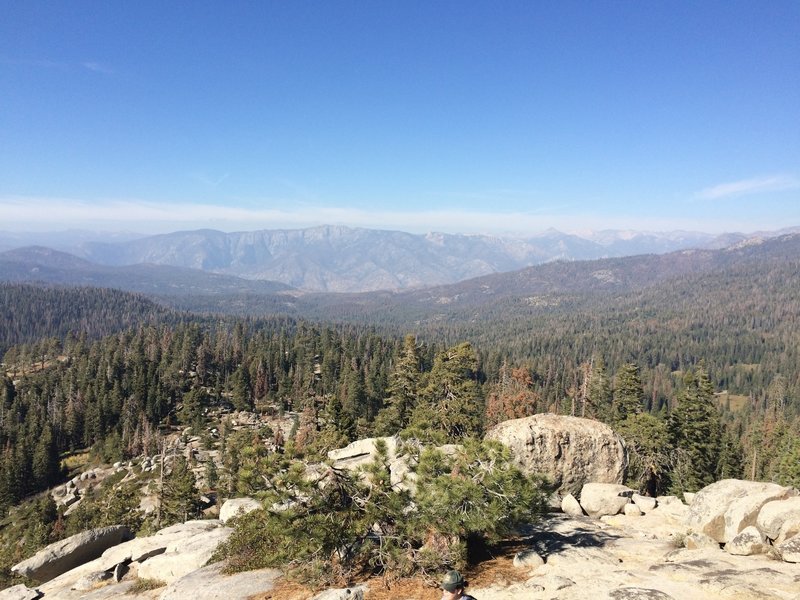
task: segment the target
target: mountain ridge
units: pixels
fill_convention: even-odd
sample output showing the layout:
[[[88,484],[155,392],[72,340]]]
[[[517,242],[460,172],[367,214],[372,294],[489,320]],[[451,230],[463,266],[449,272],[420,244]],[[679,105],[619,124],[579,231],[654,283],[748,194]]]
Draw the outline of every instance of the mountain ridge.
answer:
[[[268,279],[309,292],[360,292],[384,290],[398,291],[454,283],[479,276],[512,271],[557,260],[585,260],[655,253],[659,254],[690,248],[721,247],[750,237],[743,234],[728,234],[724,237],[692,232],[655,233],[607,230],[585,237],[552,230],[526,237],[509,237],[474,234],[451,234],[436,232],[421,234],[330,225],[311,228],[264,230],[227,233],[209,229],[169,233],[117,242],[82,242],[73,254],[99,264],[115,266],[149,263],[196,269],[254,280]]]

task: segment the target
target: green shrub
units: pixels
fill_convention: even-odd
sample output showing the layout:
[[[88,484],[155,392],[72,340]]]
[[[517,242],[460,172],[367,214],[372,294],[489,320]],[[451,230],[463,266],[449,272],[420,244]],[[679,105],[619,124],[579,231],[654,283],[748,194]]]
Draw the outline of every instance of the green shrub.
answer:
[[[391,487],[386,446],[379,443],[376,459],[361,472],[355,474],[328,468],[311,477],[303,463],[295,462],[288,468],[261,474],[272,487],[263,494],[265,506],[276,508],[255,511],[239,519],[234,534],[218,552],[217,558],[226,558],[229,572],[268,567],[283,567],[291,577],[318,585],[327,585],[350,579],[359,574],[381,573],[388,577],[434,574],[446,568],[463,568],[472,546],[497,542],[519,524],[532,522],[544,507],[543,483],[521,473],[511,460],[507,449],[496,443],[466,441],[464,446],[446,454],[437,449],[422,449],[408,460],[414,467],[418,492],[413,499],[408,491]]]

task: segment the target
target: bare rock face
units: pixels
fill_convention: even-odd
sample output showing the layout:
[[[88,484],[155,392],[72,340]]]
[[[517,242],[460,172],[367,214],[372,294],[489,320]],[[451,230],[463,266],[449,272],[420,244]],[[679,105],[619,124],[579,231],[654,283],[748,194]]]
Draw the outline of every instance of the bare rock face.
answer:
[[[220,509],[219,521],[225,523],[232,518],[246,514],[259,509],[263,508],[261,502],[249,497],[227,499]]]
[[[639,494],[632,494],[632,501],[643,513],[647,513],[655,509],[657,505],[657,499],[652,497],[643,496]]]
[[[49,545],[38,552],[32,557],[15,565],[11,568],[12,572],[41,582],[45,582],[98,557],[107,549],[131,538],[132,534],[127,527],[118,525],[85,531]]]
[[[212,556],[219,545],[227,540],[234,530],[228,527],[219,527],[195,535],[190,538],[172,542],[166,546],[166,552],[145,560],[139,567],[138,572],[139,578],[156,579],[171,583],[204,566]]]
[[[634,492],[635,491],[620,484],[596,483],[592,482],[584,485],[581,492],[580,503],[584,511],[591,517],[597,518],[608,515],[614,515],[618,514],[624,510]]]
[[[761,509],[757,518],[757,527],[768,537],[778,544],[800,532],[800,495],[783,500],[768,502]]]
[[[184,600],[188,598],[195,600],[218,600],[240,598],[247,598],[257,596],[262,597],[274,587],[275,581],[282,573],[275,569],[265,569],[228,575],[222,573],[223,563],[216,563],[191,572],[170,584],[160,596],[160,600]]]
[[[328,456],[334,468],[354,471],[371,463],[377,455],[376,444],[379,440],[385,442],[391,480],[391,484],[399,489],[413,487],[413,475],[410,471],[407,457],[398,454],[399,438],[395,436],[378,438],[367,438],[355,441],[343,448],[329,451]]]
[[[795,536],[777,546],[777,548],[782,558],[785,562],[796,563],[800,563],[800,535],[795,535]]]
[[[165,553],[168,547],[220,526],[220,520],[193,520],[171,526],[160,530],[154,535],[146,537],[139,537],[107,549],[98,560],[98,571],[108,571],[120,564],[132,562],[142,563],[149,558]]]
[[[716,482],[704,488],[697,493],[689,510],[687,523],[695,531],[705,533],[720,543],[728,543],[746,527],[755,524],[759,512],[764,505],[771,501],[780,500],[796,495],[796,490],[769,483],[728,479]]]
[[[366,589],[364,586],[358,586],[350,588],[331,589],[321,592],[313,597],[312,600],[363,600]]]
[[[565,513],[572,516],[581,516],[584,514],[582,509],[579,503],[575,497],[571,494],[567,494],[563,499],[561,503],[561,510]]]
[[[729,554],[747,556],[764,553],[767,549],[766,537],[754,526],[748,526],[723,547]]]
[[[685,537],[684,542],[685,548],[691,550],[705,548],[719,548],[719,543],[710,537],[702,533],[690,533]]]
[[[586,482],[610,483],[621,484],[627,467],[627,455],[622,439],[608,426],[600,422],[582,418],[549,414],[541,414],[503,422],[490,429],[485,438],[498,441],[510,448],[513,458],[525,473],[545,475],[562,494],[572,493],[577,494]]]
[[[624,587],[609,592],[609,598],[616,600],[674,600],[672,596],[658,590],[646,588],[632,587]]]
[[[36,590],[30,589],[23,584],[19,584],[0,591],[0,600],[36,600],[42,597],[42,594]]]

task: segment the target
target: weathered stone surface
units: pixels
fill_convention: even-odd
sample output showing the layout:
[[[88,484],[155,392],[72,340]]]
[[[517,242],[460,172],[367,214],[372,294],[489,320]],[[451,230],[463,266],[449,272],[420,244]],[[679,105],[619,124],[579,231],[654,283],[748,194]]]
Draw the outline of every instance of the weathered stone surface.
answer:
[[[775,484],[731,479],[714,482],[698,492],[689,510],[687,522],[692,529],[706,534],[721,543],[726,543],[731,540],[745,527],[755,524],[757,516],[762,506],[773,500],[780,500],[792,495],[792,490]]]
[[[530,570],[534,569],[544,564],[544,560],[535,550],[525,550],[516,553],[512,561],[513,567]]]
[[[219,519],[222,523],[226,523],[229,519],[246,514],[255,510],[263,508],[261,502],[249,497],[227,499],[220,509]]]
[[[328,458],[332,461],[335,468],[352,470],[367,465],[374,459],[376,452],[375,444],[377,440],[382,440],[386,445],[388,458],[390,461],[394,459],[397,453],[398,439],[395,435],[390,437],[374,438],[368,438],[355,441],[343,448],[332,450],[328,452]]]
[[[324,591],[314,596],[311,600],[363,600],[367,588],[363,586],[355,586],[355,587],[339,589],[332,589]]]
[[[23,584],[19,584],[1,591],[0,592],[0,600],[36,600],[43,596],[40,592],[34,589],[29,588]]]
[[[540,580],[540,584],[544,586],[545,590],[552,593],[575,585],[575,582],[569,578],[557,575],[549,574]]]
[[[730,541],[726,543],[724,549],[730,554],[744,556],[749,556],[755,554],[761,554],[765,552],[768,546],[766,542],[766,537],[754,526],[749,526],[744,529]]]
[[[205,519],[203,520],[192,520],[170,526],[160,530],[154,534],[158,536],[165,535],[181,534],[185,533],[190,534],[199,533],[212,530],[220,527],[221,521],[217,519]]]
[[[188,538],[175,542],[170,543],[164,553],[145,560],[139,567],[138,572],[139,577],[149,579],[156,579],[171,583],[206,564],[220,544],[228,539],[233,531],[230,527],[220,527],[206,532],[198,533]]]
[[[629,503],[624,506],[623,510],[623,514],[630,517],[638,517],[643,515],[642,511],[635,503]]]
[[[725,540],[730,541],[747,527],[756,524],[758,515],[764,504],[777,499],[783,499],[796,492],[790,488],[785,488],[775,485],[762,491],[753,491],[745,496],[734,500],[730,505],[725,513]]]
[[[584,514],[579,502],[571,493],[565,496],[562,500],[561,505],[561,510],[565,513],[572,516],[581,516]]]
[[[132,533],[125,526],[111,526],[103,528],[86,531],[49,545],[38,552],[32,557],[13,566],[11,570],[20,575],[42,582],[52,579],[78,566],[97,558],[108,548],[130,538]]]
[[[328,459],[332,462],[332,466],[338,469],[355,470],[363,467],[372,462],[376,456],[376,442],[381,439],[386,445],[391,485],[399,489],[409,489],[414,490],[414,475],[411,471],[407,456],[398,454],[399,438],[395,436],[376,438],[367,438],[356,441],[341,449],[335,449],[328,452]],[[441,447],[441,451],[448,453],[448,447]],[[459,446],[452,446],[453,449]]]
[[[584,485],[581,491],[580,502],[581,506],[588,516],[597,518],[606,515],[615,515],[621,512],[629,501],[630,496],[635,492],[633,490],[623,485],[607,483],[600,483],[592,482]]]
[[[696,532],[687,535],[684,540],[684,544],[685,548],[690,550],[702,548],[719,548],[719,543],[708,535]]]
[[[785,562],[796,563],[800,563],[800,535],[796,535],[776,546],[781,557]]]
[[[609,592],[609,597],[613,600],[674,600],[673,597],[661,591],[655,589],[631,587],[623,587]]]
[[[779,543],[800,532],[800,497],[796,496],[781,500],[768,502],[761,507],[756,522],[758,529],[771,539]]]
[[[513,583],[496,581],[485,586],[470,586],[469,593],[481,600],[601,600],[611,598],[614,591],[629,588],[654,591],[641,593],[653,598],[672,598],[676,600],[765,600],[775,598],[794,599],[798,594],[798,565],[771,559],[767,555],[735,556],[722,551],[716,542],[712,547],[697,550],[675,549],[672,537],[686,533],[686,526],[666,518],[656,510],[635,519],[620,515],[613,517],[615,525],[584,517],[573,518],[561,513],[545,515],[541,521],[523,532],[540,554],[546,557],[546,562],[535,570],[525,582]],[[549,576],[564,578],[575,583],[558,590],[547,587],[551,580]],[[654,530],[659,538],[651,537]]]
[[[582,418],[549,414],[540,414],[499,423],[487,433],[486,439],[499,441],[509,447],[516,462],[525,473],[544,475],[552,482],[560,493],[578,493],[586,482],[613,483],[622,483],[627,465],[627,455],[621,438],[608,426],[600,422]]]
[[[168,547],[197,534],[215,529],[220,526],[220,520],[194,520],[162,529],[151,536],[133,539],[108,549],[102,555],[99,560],[99,570],[106,571],[121,563],[134,562],[143,562],[149,558],[166,552]]]
[[[657,499],[652,497],[644,496],[634,493],[631,497],[633,502],[643,513],[647,513],[655,509],[657,505]]]
[[[687,505],[691,505],[694,500],[696,494],[692,492],[684,492],[684,500]]]
[[[159,600],[226,600],[238,598],[247,598],[264,594],[273,589],[276,579],[281,575],[280,571],[273,569],[265,569],[229,575],[222,574],[222,563],[216,563],[192,572],[171,583],[162,593]]]
[[[113,577],[112,573],[105,571],[100,571],[85,576],[78,580],[78,582],[71,588],[78,591],[88,591],[95,587],[101,583],[107,581]]]
[[[674,496],[661,496],[656,498],[657,505],[654,511],[658,511],[660,514],[668,516],[674,520],[681,522],[685,522],[688,517],[689,511],[689,507],[683,503],[680,499]]]

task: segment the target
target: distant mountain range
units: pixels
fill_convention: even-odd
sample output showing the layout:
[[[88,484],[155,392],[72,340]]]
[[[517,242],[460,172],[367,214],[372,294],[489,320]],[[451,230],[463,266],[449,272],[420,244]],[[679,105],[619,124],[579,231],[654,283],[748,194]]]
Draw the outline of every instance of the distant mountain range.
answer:
[[[72,255],[43,247],[32,246],[0,253],[0,281],[13,282],[36,282],[74,286],[110,288],[156,296],[177,296],[188,295],[217,296],[221,294],[269,294],[290,289],[287,285],[270,281],[255,281],[197,270],[171,266],[144,264],[114,267],[99,265]]]
[[[155,293],[148,285],[162,290],[172,285],[182,292],[213,288],[261,293],[291,287],[310,292],[361,292],[381,290],[401,291],[450,284],[490,274],[508,272],[555,261],[576,261],[646,254],[662,254],[690,248],[719,249],[754,237],[761,239],[800,230],[796,228],[748,235],[738,233],[715,235],[693,232],[648,233],[632,231],[599,231],[580,236],[551,230],[526,238],[436,233],[422,234],[332,226],[303,229],[225,233],[208,229],[141,237],[134,234],[94,235],[82,231],[51,234],[52,244],[47,243],[47,234],[0,233],[0,247],[18,248],[30,237],[38,246],[54,246],[88,262],[71,264],[69,268],[83,273],[82,284],[114,287],[113,280],[120,277],[125,289]],[[41,280],[59,279],[57,273],[46,273],[52,262],[42,262],[41,248],[26,257],[12,252],[1,253],[7,274],[13,270],[9,262],[30,262],[38,251]],[[206,278],[188,270],[205,272]],[[18,268],[14,280],[22,278]],[[120,272],[109,267],[126,267]]]

